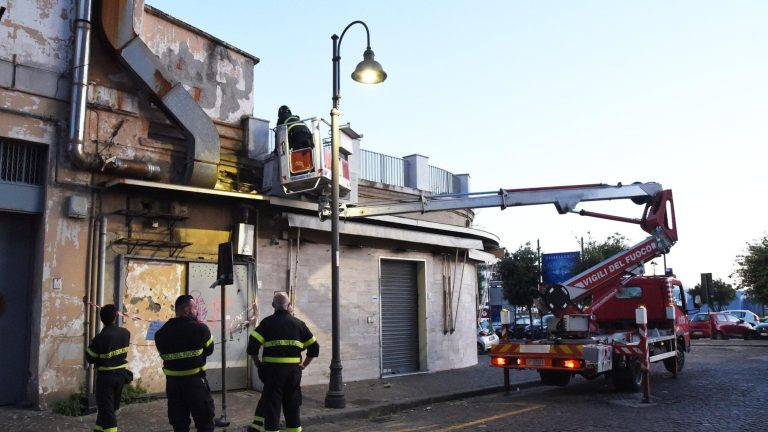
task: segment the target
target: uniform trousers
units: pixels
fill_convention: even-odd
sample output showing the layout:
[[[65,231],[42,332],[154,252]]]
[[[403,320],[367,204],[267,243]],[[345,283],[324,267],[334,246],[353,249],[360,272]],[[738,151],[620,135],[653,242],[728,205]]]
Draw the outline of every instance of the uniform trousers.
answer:
[[[198,432],[212,432],[214,428],[213,418],[215,414],[213,400],[210,393],[210,388],[204,373],[190,376],[166,376],[166,390],[168,406],[168,415],[169,421],[175,432],[188,432],[190,428],[190,413]]]
[[[98,412],[96,422],[96,431],[117,431],[117,421],[115,411],[119,408],[120,404],[122,389],[126,380],[124,370],[116,370],[114,371],[97,372],[95,391]]]
[[[264,364],[259,368],[264,382],[264,387],[261,398],[257,407],[257,416],[263,412],[264,426],[264,431],[279,431],[281,409],[284,413],[287,432],[301,432],[300,408],[302,401],[302,397],[300,385],[302,372],[298,364]]]

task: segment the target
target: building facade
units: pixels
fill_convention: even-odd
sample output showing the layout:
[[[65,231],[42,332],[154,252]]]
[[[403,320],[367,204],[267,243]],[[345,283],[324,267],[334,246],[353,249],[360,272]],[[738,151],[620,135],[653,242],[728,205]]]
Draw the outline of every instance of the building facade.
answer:
[[[245,352],[249,327],[269,313],[274,291],[290,292],[297,315],[313,329],[321,346],[321,357],[302,379],[308,384],[328,382],[331,340],[330,224],[319,219],[313,197],[281,194],[267,188],[269,123],[253,118],[253,71],[260,59],[139,1],[8,0],[0,25],[0,141],[0,334],[6,354],[0,357],[0,404],[28,404],[43,408],[93,382],[93,374],[84,362],[84,347],[99,330],[97,306],[114,302],[124,314],[122,324],[131,331],[130,369],[151,393],[164,391],[161,362],[152,342],[152,329],[173,316],[173,302],[180,293],[196,296],[202,319],[207,321],[218,345],[221,341],[221,291],[209,286],[216,280],[218,244],[232,242],[236,248],[234,284],[226,287],[224,328],[227,342],[227,388],[258,387]],[[471,228],[473,214],[469,209],[450,212],[379,217],[341,222],[341,349],[345,381],[458,368],[476,364],[476,263],[494,259],[488,252],[498,247],[497,237]],[[353,151],[349,158],[353,203],[418,197],[426,189],[423,157],[410,155],[403,186],[364,179],[359,135],[347,128],[342,138]],[[218,347],[208,364],[213,388],[221,387],[221,351]]]

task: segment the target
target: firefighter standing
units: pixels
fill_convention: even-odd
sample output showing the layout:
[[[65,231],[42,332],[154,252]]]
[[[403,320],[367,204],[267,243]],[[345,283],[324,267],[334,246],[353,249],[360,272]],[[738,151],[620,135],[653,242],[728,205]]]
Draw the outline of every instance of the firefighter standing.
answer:
[[[289,124],[287,127],[288,140],[289,146],[291,150],[297,150],[309,148],[312,148],[312,134],[309,128],[302,122],[300,122],[300,117],[292,113],[289,107],[284,105],[279,108],[277,125]]]
[[[166,377],[166,391],[168,403],[168,418],[175,432],[186,432],[190,430],[190,413],[194,420],[196,429],[201,432],[213,432],[214,406],[206,376],[206,358],[212,354],[214,347],[213,338],[208,327],[203,323],[197,321],[197,309],[195,299],[189,295],[180,295],[175,302],[176,316],[163,325],[155,334],[155,343],[163,361],[163,371]]]
[[[100,309],[100,318],[104,326],[100,333],[93,339],[86,351],[86,358],[89,363],[93,363],[96,367],[96,386],[95,390],[98,412],[94,431],[118,432],[115,412],[119,407],[123,385],[131,381],[132,375],[127,369],[127,354],[129,350],[130,335],[129,331],[116,325],[117,310],[113,304],[107,304]]]
[[[277,292],[273,299],[274,314],[262,320],[258,327],[250,334],[247,352],[252,358],[258,369],[259,377],[264,383],[264,387],[253,422],[248,428],[249,432],[270,432],[279,430],[281,407],[284,412],[287,432],[301,432],[300,407],[302,400],[300,385],[302,372],[319,353],[319,344],[304,322],[292,316],[289,311],[290,303],[287,293]],[[301,352],[307,348],[306,358],[302,361]],[[257,356],[261,347],[263,347],[262,357]]]

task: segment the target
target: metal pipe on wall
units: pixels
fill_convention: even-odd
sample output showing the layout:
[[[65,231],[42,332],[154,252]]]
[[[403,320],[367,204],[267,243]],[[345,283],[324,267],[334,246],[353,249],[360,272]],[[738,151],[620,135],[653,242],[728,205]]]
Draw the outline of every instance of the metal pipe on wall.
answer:
[[[84,149],[85,123],[87,92],[87,80],[89,73],[90,39],[91,23],[91,0],[78,0],[77,5],[74,34],[71,99],[70,97],[71,108],[69,119],[68,152],[73,163],[81,169],[94,169],[99,165],[98,158],[86,153]]]
[[[106,216],[102,216],[100,219],[98,259],[98,274],[96,298],[98,306],[101,307],[104,302],[104,288],[105,276],[106,254],[106,244],[107,222]],[[100,332],[103,326],[100,320],[98,320],[97,327],[97,332]]]
[[[96,239],[95,228],[96,230],[96,220],[92,216],[89,222],[88,244],[87,251],[88,252],[86,270],[86,277],[84,303],[84,346],[88,346],[94,335],[92,327],[93,321],[95,316],[94,309],[91,305],[93,301],[93,286],[94,262]],[[88,363],[84,356],[83,360],[84,364],[85,375],[86,395],[93,394],[94,377],[92,365]]]
[[[90,154],[85,151],[85,128],[87,101],[87,92],[89,69],[92,5],[90,0],[78,0],[75,21],[73,51],[72,80],[68,137],[68,153],[72,163],[80,169],[91,171],[100,171],[142,178],[155,178],[159,176],[160,170],[158,165],[148,162],[142,162],[118,158],[105,159],[95,154]]]

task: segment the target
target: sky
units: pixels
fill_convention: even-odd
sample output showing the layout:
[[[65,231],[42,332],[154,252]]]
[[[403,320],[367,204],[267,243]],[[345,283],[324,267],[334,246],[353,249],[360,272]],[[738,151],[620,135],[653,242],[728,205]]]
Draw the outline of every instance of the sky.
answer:
[[[261,59],[254,71],[254,116],[275,122],[278,106],[286,104],[303,118],[317,116],[330,120],[332,88],[332,34],[340,34],[351,21],[363,20],[370,30],[371,46],[389,78],[380,85],[361,85],[349,78],[365,48],[365,29],[358,24],[349,29],[341,44],[341,120],[363,135],[362,148],[398,157],[416,153],[427,156],[431,165],[471,177],[470,191],[594,183],[657,182],[674,193],[679,239],[665,260],[687,287],[699,283],[701,272],[731,282],[737,256],[745,252],[746,244],[768,235],[766,192],[768,152],[768,10],[767,1],[648,0],[644,1],[488,0],[481,2],[451,0],[391,1],[248,1],[152,0],[146,2]],[[526,242],[539,243],[543,254],[579,250],[578,238],[601,240],[618,231],[634,244],[648,236],[636,225],[557,214],[553,206],[476,210],[475,227],[496,234],[505,248],[514,250]],[[623,201],[584,204],[579,208],[640,218],[643,208]],[[659,257],[656,268],[660,274],[664,263]]]

